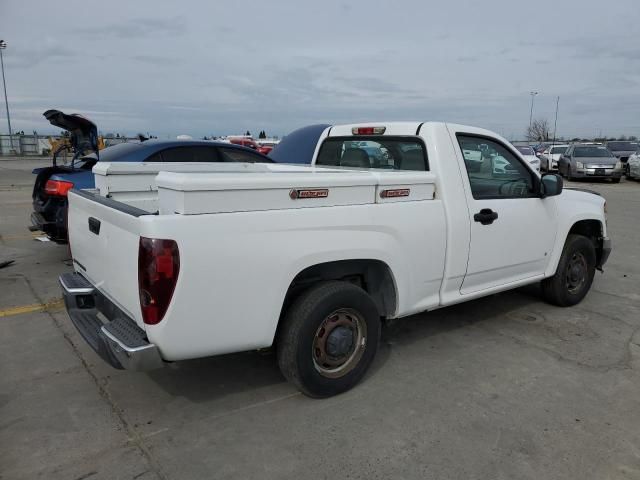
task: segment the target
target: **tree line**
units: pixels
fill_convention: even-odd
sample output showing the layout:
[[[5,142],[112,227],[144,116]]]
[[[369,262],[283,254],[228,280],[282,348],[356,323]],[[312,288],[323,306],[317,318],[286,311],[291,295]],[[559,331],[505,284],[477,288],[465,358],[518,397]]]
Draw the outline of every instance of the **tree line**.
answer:
[[[545,142],[553,140],[553,132],[550,131],[549,122],[545,119],[534,119],[526,131],[526,139],[531,142],[537,141],[540,142]],[[637,141],[638,137],[634,135],[628,136],[622,135],[618,137],[612,137],[602,136],[590,139],[575,137],[571,139],[572,142],[587,141],[603,142],[608,141]],[[565,141],[565,137],[559,137],[555,140]]]

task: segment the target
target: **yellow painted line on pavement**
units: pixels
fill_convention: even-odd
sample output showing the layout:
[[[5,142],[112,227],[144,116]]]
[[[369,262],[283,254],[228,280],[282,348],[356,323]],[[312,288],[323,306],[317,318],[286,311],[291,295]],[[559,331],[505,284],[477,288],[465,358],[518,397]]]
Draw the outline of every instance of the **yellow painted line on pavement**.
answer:
[[[46,303],[41,304],[37,304],[18,306],[0,310],[0,318],[5,317],[28,313],[53,310],[61,308],[64,304],[64,301],[61,299],[57,299]]]
[[[38,237],[46,235],[42,232],[38,231],[36,232],[31,232],[31,234],[16,234],[4,235],[0,235],[0,239],[7,240],[29,239],[34,239]]]

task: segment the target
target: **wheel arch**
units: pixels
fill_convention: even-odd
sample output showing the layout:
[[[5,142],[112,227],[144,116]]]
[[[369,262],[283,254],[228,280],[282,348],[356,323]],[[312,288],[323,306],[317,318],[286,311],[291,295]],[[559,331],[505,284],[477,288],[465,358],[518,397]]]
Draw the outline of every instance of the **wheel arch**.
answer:
[[[575,222],[572,226],[567,234],[575,234],[584,236],[590,239],[594,245],[596,252],[596,265],[601,266],[603,255],[603,247],[604,227],[601,221],[596,219],[586,219]]]
[[[545,276],[551,276],[555,274],[561,257],[562,251],[569,235],[581,235],[586,237],[591,240],[596,251],[596,265],[600,266],[603,256],[603,239],[605,231],[605,227],[600,219],[590,218],[582,218],[584,219],[574,220],[570,227],[562,237],[561,235],[562,242],[558,242],[556,254],[551,265],[553,267],[548,269]]]
[[[319,282],[333,280],[340,280],[349,282],[357,285],[367,292],[373,300],[381,317],[391,316],[395,314],[398,304],[398,294],[396,281],[391,269],[386,262],[376,259],[349,259],[345,260],[328,261],[308,266],[298,272],[290,283],[284,299],[280,314],[280,320],[297,295]]]

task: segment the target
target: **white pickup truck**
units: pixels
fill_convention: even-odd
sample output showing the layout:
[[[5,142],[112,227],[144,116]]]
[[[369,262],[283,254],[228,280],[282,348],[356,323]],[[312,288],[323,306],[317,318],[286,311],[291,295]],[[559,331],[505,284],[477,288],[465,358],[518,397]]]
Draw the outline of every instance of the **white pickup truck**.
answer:
[[[309,396],[326,397],[348,390],[362,378],[377,351],[382,321],[431,310],[541,281],[544,299],[559,306],[575,305],[587,294],[595,273],[607,260],[611,247],[607,234],[604,199],[595,193],[564,189],[560,177],[553,174],[539,175],[506,140],[487,130],[444,123],[428,122],[333,126],[324,132],[314,153],[314,165],[211,165],[209,173],[166,165],[137,165],[130,168],[148,170],[137,188],[129,175],[109,177],[110,165],[101,165],[99,190],[69,192],[69,237],[75,272],[59,277],[69,315],[86,341],[113,367],[140,370],[155,368],[168,362],[275,346],[283,375]],[[144,194],[131,195],[136,188]]]

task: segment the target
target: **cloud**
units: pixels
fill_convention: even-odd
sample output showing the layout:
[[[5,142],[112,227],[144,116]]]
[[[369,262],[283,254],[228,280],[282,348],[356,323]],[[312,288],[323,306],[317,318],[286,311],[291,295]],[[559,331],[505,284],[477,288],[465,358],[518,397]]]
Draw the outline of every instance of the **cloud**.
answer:
[[[135,61],[145,63],[151,65],[165,66],[165,67],[169,65],[174,66],[178,64],[182,63],[182,59],[178,58],[159,55],[151,55],[142,54],[138,55],[134,55],[129,58]]]
[[[615,0],[603,10],[597,0],[583,0],[580,8],[554,0],[539,0],[535,4],[498,0],[484,1],[480,9],[466,1],[462,16],[460,3],[405,0],[401,9],[394,3],[359,0],[319,3],[282,0],[268,5],[256,0],[224,4],[195,0],[187,5],[144,0],[98,8],[81,0],[67,0],[63,3],[36,0],[10,3],[2,11],[2,36],[10,43],[5,55],[9,102],[21,130],[41,130],[48,126],[40,113],[50,107],[88,114],[103,131],[129,132],[148,131],[161,136],[187,132],[195,136],[263,130],[280,135],[307,123],[368,120],[439,119],[491,128],[506,135],[522,136],[529,121],[530,90],[540,91],[535,100],[534,117],[553,119],[556,96],[560,96],[559,135],[589,136],[596,127],[613,134],[640,135],[637,95],[640,85],[640,43],[636,40],[640,16],[636,0]],[[554,28],[548,28],[533,20],[540,11],[554,11]],[[558,20],[571,18],[571,31],[557,27]]]
[[[105,25],[78,28],[75,31],[85,38],[91,39],[109,37],[115,38],[132,39],[156,36],[164,36],[166,41],[171,36],[175,36],[184,35],[187,30],[187,24],[186,19],[182,16],[176,16],[171,18],[140,18],[127,20],[122,22],[112,23]]]
[[[45,40],[40,42],[29,45],[19,45],[6,54],[5,61],[8,68],[17,68],[21,69],[34,67],[42,63],[57,64],[70,62],[78,56],[79,53],[59,43]]]

